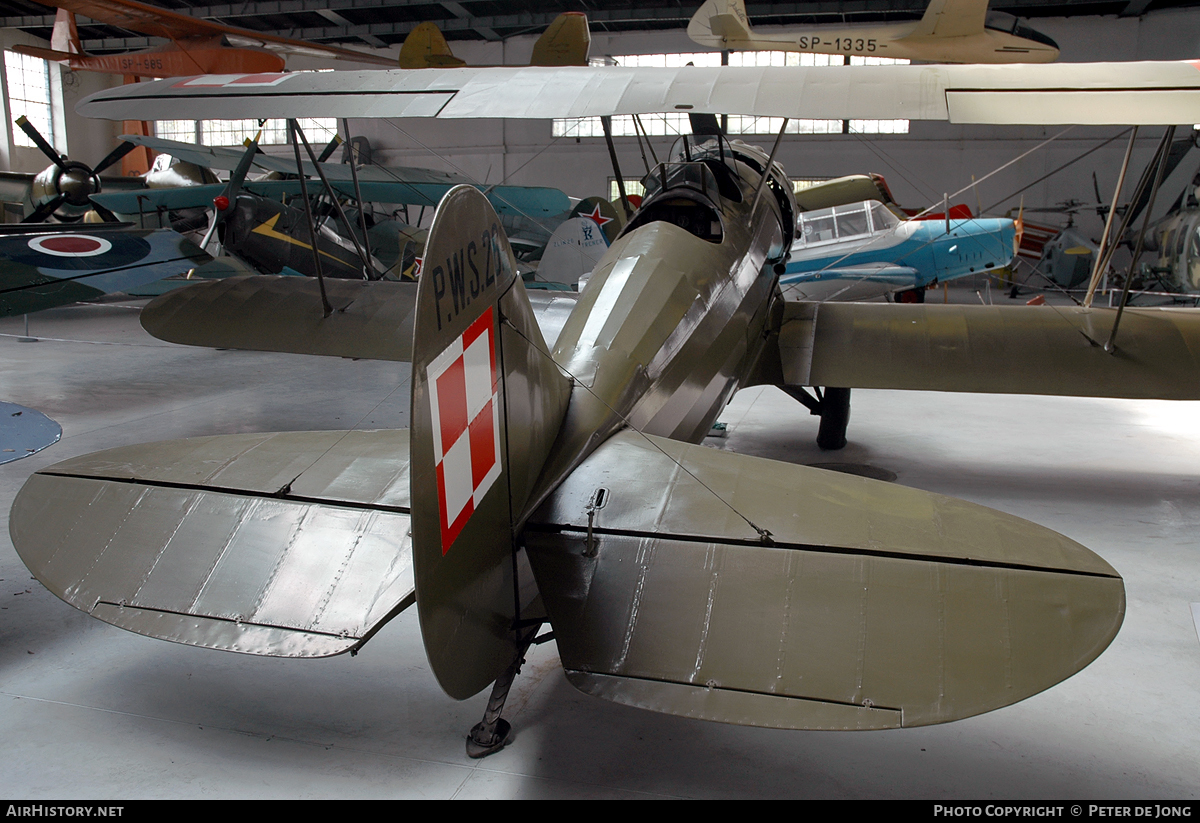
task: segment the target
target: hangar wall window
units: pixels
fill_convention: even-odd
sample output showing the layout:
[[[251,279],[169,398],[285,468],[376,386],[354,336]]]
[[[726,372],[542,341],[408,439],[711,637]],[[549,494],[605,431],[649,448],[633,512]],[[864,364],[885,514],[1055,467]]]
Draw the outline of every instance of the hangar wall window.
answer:
[[[4,55],[10,111],[12,121],[24,114],[42,135],[53,142],[54,137],[49,68],[46,60],[5,50]],[[35,147],[34,143],[20,128],[12,128],[15,146]]]
[[[259,129],[258,120],[215,120],[193,121],[168,120],[155,122],[155,133],[157,137],[212,146],[238,146],[248,139],[252,139]],[[337,134],[337,123],[335,118],[301,118],[298,123],[316,152]],[[261,145],[281,145],[287,143],[286,121],[282,119],[267,120],[262,129]]]
[[[903,134],[909,131],[909,120],[789,120],[785,134],[817,134],[846,133],[869,134]],[[730,52],[729,61],[730,66],[815,66],[844,64],[843,56],[774,51]],[[721,54],[716,52],[628,55],[611,57],[612,64],[629,67],[679,67],[691,64],[704,67],[721,65]],[[686,114],[668,113],[641,116],[642,127],[649,136],[674,136],[691,132]],[[567,118],[553,120],[552,137],[603,137],[604,132],[599,118]],[[728,117],[728,134],[733,135],[770,134],[778,132],[783,118],[757,117],[736,115]],[[613,116],[612,121],[613,136],[637,136],[633,116]],[[850,65],[874,65],[907,64],[907,60],[851,56]]]
[[[642,184],[642,180],[627,179],[623,180],[627,195],[642,197],[645,193],[645,188]],[[609,177],[609,194],[608,199],[612,202],[616,202],[620,195],[619,189],[615,178]]]

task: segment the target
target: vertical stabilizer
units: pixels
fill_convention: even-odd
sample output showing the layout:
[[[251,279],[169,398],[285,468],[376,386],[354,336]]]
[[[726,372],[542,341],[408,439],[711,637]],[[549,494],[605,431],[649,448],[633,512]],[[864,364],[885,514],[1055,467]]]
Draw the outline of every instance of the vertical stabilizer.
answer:
[[[443,34],[437,26],[431,22],[423,22],[415,27],[407,36],[403,42],[399,56],[399,67],[403,69],[434,68],[452,68],[466,66],[465,62],[453,55]]]
[[[412,527],[416,594],[424,642],[432,669],[445,692],[458,699],[469,698],[497,678],[515,659],[519,603],[529,603],[536,591],[517,554],[514,534],[565,413],[570,387],[547,352],[499,220],[485,196],[472,186],[457,186],[442,199],[430,229],[416,301],[411,428]]]
[[[581,12],[564,12],[557,17],[535,43],[530,64],[534,66],[550,67],[561,66],[586,66],[590,49],[590,32],[586,15]]]
[[[983,34],[989,0],[931,0],[921,20],[910,36],[954,37]]]
[[[726,48],[736,43],[747,41],[753,39],[745,6],[743,0],[707,0],[693,16],[688,24],[688,36],[695,42],[715,48]]]
[[[56,51],[79,55],[85,55],[77,29],[75,17],[73,13],[60,8],[57,12],[51,38],[51,48]]]

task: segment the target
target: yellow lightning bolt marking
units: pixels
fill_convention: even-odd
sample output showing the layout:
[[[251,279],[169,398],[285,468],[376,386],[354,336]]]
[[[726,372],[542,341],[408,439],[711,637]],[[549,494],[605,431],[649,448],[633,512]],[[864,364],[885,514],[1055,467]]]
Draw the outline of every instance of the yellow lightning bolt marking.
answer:
[[[281,215],[276,214],[266,221],[252,229],[252,233],[259,234],[266,237],[299,246],[311,252],[312,246],[296,239],[291,236],[276,230],[275,225]],[[319,249],[319,253],[333,260],[341,262],[338,257]]]

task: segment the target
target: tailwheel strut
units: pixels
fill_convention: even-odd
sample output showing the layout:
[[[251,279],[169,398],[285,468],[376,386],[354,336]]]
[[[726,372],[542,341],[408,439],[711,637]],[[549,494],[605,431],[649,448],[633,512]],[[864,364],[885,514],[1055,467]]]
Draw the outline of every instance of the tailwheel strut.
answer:
[[[549,635],[534,639],[541,624],[540,620],[534,625],[519,630],[516,655],[513,662],[495,682],[482,720],[472,728],[466,739],[466,752],[468,757],[478,759],[499,751],[510,742],[511,724],[501,716],[509,691],[525,660],[525,655],[531,644],[551,639]]]
[[[819,448],[829,451],[840,450],[847,445],[846,433],[850,414],[850,388],[827,387],[823,389],[814,386],[812,395],[804,387],[783,385],[783,390],[810,410],[811,414],[821,418],[816,441]]]

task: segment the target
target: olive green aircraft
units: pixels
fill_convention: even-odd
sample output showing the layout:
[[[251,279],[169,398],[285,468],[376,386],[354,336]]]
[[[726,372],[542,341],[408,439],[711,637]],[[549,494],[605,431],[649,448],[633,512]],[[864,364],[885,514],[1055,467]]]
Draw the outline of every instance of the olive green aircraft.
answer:
[[[182,343],[412,362],[410,430],[237,434],[118,448],[66,461],[33,474],[15,500],[9,521],[13,542],[26,565],[56,596],[100,619],[143,635],[212,648],[276,656],[319,657],[357,650],[392,617],[415,603],[432,672],[448,695],[463,700],[494,684],[485,716],[468,737],[468,755],[483,756],[506,744],[503,702],[529,643],[554,637],[568,680],[584,692],[623,704],[700,719],[788,729],[882,729],[946,722],[1007,706],[1069,677],[1102,652],[1122,625],[1126,597],[1118,571],[1080,544],[1035,524],[966,502],[871,480],[705,448],[700,443],[734,391],[752,385],[870,387],[1200,399],[1200,316],[1184,311],[1128,309],[1111,353],[1096,342],[1115,326],[1113,310],[881,304],[786,304],[777,283],[795,224],[792,188],[772,153],[719,137],[690,141],[646,178],[646,200],[609,248],[562,320],[561,304],[526,291],[498,217],[477,188],[456,186],[438,205],[417,283],[247,276],[186,287],[148,304],[141,322],[155,336]],[[746,102],[746,73],[681,73],[682,91],[661,74],[570,73],[581,99],[623,108],[605,89],[612,77],[637,94],[658,78],[657,100],[624,108],[721,105],[725,82],[738,86],[743,107],[773,107],[770,90]],[[446,113],[480,73],[450,70],[397,105]],[[1124,93],[1145,80],[1155,95],[1186,73],[1094,70]],[[140,103],[165,118],[175,91],[152,86]],[[911,78],[929,98],[931,75],[887,74],[901,98]],[[1139,107],[1139,118],[1175,118],[1178,100]],[[92,99],[84,108],[122,119],[121,106]],[[215,116],[241,116],[219,96],[207,98]],[[392,98],[382,95],[365,104],[380,112]],[[838,109],[831,94],[812,116]],[[401,72],[388,82],[430,83]]]

